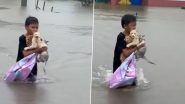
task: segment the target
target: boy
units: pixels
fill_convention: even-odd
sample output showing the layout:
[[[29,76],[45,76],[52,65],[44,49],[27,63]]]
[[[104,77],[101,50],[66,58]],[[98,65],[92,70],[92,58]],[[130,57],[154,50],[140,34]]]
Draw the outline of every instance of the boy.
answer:
[[[127,14],[123,16],[121,22],[122,27],[124,30],[122,33],[121,31],[117,37],[117,40],[114,52],[113,68],[113,72],[115,72],[117,68],[121,65],[121,63],[120,56],[122,52],[123,54],[123,60],[127,58],[130,54],[134,52],[138,49],[144,46],[145,45],[144,43],[139,45],[140,46],[136,46],[129,48],[126,47],[126,41],[124,39],[126,38],[124,37],[129,35],[131,30],[136,29],[136,17],[132,15],[128,14]]]
[[[32,36],[33,38],[33,33],[38,31],[38,29],[39,23],[37,18],[35,17],[30,16],[26,18],[25,25],[26,33],[20,36],[19,38],[19,42],[18,53],[16,62],[17,61],[18,61],[27,56],[33,53],[42,53],[40,52],[45,51],[48,49],[46,48],[39,48],[31,50],[24,51],[26,50],[23,49],[31,44]],[[37,72],[37,63],[36,63],[33,68],[30,74],[27,79],[29,80],[27,81],[34,81],[36,80]]]

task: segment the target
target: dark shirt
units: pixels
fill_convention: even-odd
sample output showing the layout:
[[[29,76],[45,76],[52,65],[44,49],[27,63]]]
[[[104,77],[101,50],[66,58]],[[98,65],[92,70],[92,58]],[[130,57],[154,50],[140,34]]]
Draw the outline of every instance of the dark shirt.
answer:
[[[22,59],[23,57],[24,59],[23,51],[25,47],[27,47],[26,43],[26,39],[25,35],[21,35],[19,38],[19,44],[18,49],[18,53],[16,61],[18,61]],[[30,75],[29,76],[33,75],[37,75],[37,63],[36,63],[33,68]]]
[[[125,36],[121,31],[117,37],[117,40],[114,52],[113,66],[113,72],[115,72],[117,68],[121,65],[120,55],[122,52],[122,50],[126,48],[126,41],[124,40],[125,38]]]

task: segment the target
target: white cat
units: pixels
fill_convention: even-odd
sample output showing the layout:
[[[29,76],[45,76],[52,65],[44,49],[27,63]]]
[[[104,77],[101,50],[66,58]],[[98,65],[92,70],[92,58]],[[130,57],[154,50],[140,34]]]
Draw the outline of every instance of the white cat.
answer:
[[[46,43],[41,36],[42,35],[38,32],[35,32],[33,35],[32,41],[30,46],[24,48],[24,50],[29,50],[39,48],[47,47],[47,44]],[[38,62],[47,62],[49,57],[48,52],[49,51],[43,51],[42,53],[38,54],[37,59]]]

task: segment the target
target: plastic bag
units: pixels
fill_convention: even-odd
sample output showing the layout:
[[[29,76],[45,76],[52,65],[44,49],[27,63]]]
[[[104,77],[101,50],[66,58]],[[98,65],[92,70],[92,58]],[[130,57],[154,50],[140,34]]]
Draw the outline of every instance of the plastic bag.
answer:
[[[112,77],[110,78],[109,83],[109,88],[116,88],[125,86],[130,85],[132,85],[136,80],[136,61],[134,53],[132,53],[129,57],[125,59],[122,63],[114,73]]]

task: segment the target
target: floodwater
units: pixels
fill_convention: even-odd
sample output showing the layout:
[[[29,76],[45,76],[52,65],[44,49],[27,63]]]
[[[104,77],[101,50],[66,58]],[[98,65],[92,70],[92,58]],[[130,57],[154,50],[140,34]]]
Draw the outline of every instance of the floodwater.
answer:
[[[92,95],[91,104],[168,104],[183,103],[185,100],[184,98],[185,94],[185,84],[183,81],[185,73],[184,67],[184,63],[185,55],[184,57],[185,49],[184,43],[185,35],[185,18],[185,10],[179,8],[147,7],[113,6],[101,4],[96,4],[95,9],[94,29],[93,42],[93,66],[92,71],[93,75],[92,77],[93,81],[92,86]],[[103,70],[112,70],[113,54],[117,36],[119,32],[123,31],[121,27],[121,18],[124,14],[128,13],[132,14],[136,14],[137,11],[138,17],[137,28],[140,33],[144,35],[146,40],[147,50],[146,56],[151,60],[155,62],[157,66],[148,64],[147,62],[141,59],[138,63],[138,67],[143,68],[145,76],[152,83],[149,87],[145,89],[134,88],[122,89],[113,89],[111,90],[106,87],[104,83],[97,81],[102,81],[96,79],[98,71]]]
[[[93,19],[92,6],[88,7],[82,7],[80,1],[62,1],[46,0],[45,11],[42,11],[43,0],[39,0],[39,6],[41,9],[36,10],[35,7],[36,0],[28,0],[28,4],[27,7],[20,7],[21,0],[0,0],[0,33],[1,31],[0,40],[0,61],[1,65],[0,76],[1,77],[0,84],[0,103],[3,104],[68,104],[88,104],[90,101],[90,78],[91,66],[92,32],[92,23]],[[25,33],[24,24],[26,16],[31,16],[29,15],[38,17],[40,23],[39,30],[44,38],[49,41],[49,55],[50,55],[46,70],[48,75],[44,76],[49,80],[45,82],[42,78],[43,74],[42,65],[39,64],[38,76],[41,80],[36,83],[32,84],[27,83],[7,83],[2,80],[2,78],[10,66],[14,64],[16,59],[18,44],[18,37]],[[51,8],[53,5],[53,12],[51,12]]]

